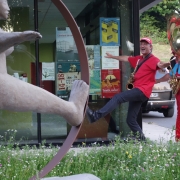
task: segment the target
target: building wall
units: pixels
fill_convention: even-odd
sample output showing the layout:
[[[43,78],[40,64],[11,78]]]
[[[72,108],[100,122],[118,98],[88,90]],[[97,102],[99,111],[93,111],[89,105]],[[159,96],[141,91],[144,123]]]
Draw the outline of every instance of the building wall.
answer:
[[[1,22],[1,27],[10,31],[15,31],[34,30],[34,21],[38,22],[38,30],[44,36],[39,42],[37,49],[34,42],[27,42],[15,47],[15,51],[7,59],[7,65],[9,69],[8,74],[13,75],[15,71],[20,76],[26,72],[28,79],[28,83],[37,84],[36,79],[37,75],[35,66],[38,59],[39,63],[39,67],[40,87],[50,91],[56,95],[56,80],[48,82],[42,81],[42,63],[44,62],[49,63],[54,62],[56,66],[57,57],[56,44],[56,27],[63,28],[67,27],[67,24],[57,9],[50,0],[38,3],[38,19],[34,19],[34,1],[30,0],[19,2],[8,1],[11,9],[11,13],[9,21],[5,22]],[[131,52],[129,52],[126,44],[126,40],[133,41],[133,5],[131,0],[110,0],[95,0],[88,4],[87,1],[82,0],[83,9],[79,12],[72,10],[71,12],[76,20],[84,39],[86,45],[98,45],[100,41],[99,20],[100,17],[105,17],[109,18],[116,17],[120,18],[120,39],[119,54],[131,55]],[[45,140],[49,143],[62,143],[67,136],[71,127],[66,122],[66,120],[61,117],[56,115],[44,114],[38,115],[34,112],[13,112],[2,110],[0,112],[0,135],[2,135],[9,129],[17,130],[17,140],[19,140],[23,137],[23,143],[39,143],[38,139]],[[119,130],[124,133],[128,133],[129,131],[125,121],[127,113],[127,104],[118,107],[112,112],[113,122],[110,118],[106,121],[103,119],[94,124],[90,125],[85,118],[82,129],[76,142],[84,142],[85,138],[87,142],[107,140],[115,137],[114,129]],[[96,110],[100,108],[110,99],[106,98],[102,98],[98,95],[92,95],[89,99],[89,106]],[[131,70],[129,66],[124,64],[120,64],[122,81],[122,90],[126,90],[125,86]],[[67,4],[67,7],[76,9],[71,4]],[[37,122],[41,122],[41,127],[39,130]],[[39,49],[39,57],[36,57],[37,51]],[[38,136],[38,130],[42,132],[40,136]],[[78,59],[78,54],[74,57]]]

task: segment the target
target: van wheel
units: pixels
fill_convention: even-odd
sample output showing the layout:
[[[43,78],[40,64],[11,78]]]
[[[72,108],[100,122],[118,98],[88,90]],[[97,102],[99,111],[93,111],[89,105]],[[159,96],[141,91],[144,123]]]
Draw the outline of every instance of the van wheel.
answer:
[[[164,118],[165,117],[172,117],[174,114],[174,106],[173,108],[165,109],[167,110],[163,111]]]
[[[142,113],[149,113],[149,111],[147,110],[143,110]]]

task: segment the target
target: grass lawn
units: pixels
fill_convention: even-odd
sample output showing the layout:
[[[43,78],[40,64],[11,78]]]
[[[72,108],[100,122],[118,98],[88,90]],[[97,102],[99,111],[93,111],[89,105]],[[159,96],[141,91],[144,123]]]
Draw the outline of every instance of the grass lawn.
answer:
[[[79,153],[71,150],[62,160],[47,176],[50,177],[59,176],[59,177],[85,173],[91,173],[103,180],[132,180],[130,179],[139,180],[180,180],[180,142],[177,143],[170,141],[166,143],[157,144],[153,142],[149,141],[145,143],[130,141],[125,143],[118,135],[115,141],[108,146],[99,146],[98,144],[94,143],[91,148],[86,147],[86,143],[82,143]],[[12,148],[14,136],[8,140],[8,146],[0,146],[0,180],[23,180],[28,179],[34,175],[44,167],[52,158],[57,152],[59,148],[50,146],[46,147],[42,144],[40,148],[26,146],[22,149],[16,148]]]
[[[160,60],[168,62],[166,61],[170,61],[169,60],[172,55],[171,53],[171,49],[170,45],[165,45],[157,44],[153,44],[153,49],[152,53],[160,59]]]

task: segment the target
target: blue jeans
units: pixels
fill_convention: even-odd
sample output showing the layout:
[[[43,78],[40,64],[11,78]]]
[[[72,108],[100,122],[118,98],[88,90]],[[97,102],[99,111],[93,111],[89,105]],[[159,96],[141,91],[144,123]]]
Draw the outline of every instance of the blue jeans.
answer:
[[[133,88],[133,89],[122,92],[115,95],[105,106],[98,110],[94,112],[94,115],[96,119],[100,119],[100,118],[105,116],[113,111],[116,107],[122,103],[127,102],[129,102],[128,112],[126,121],[131,130],[135,133],[139,133],[138,132],[143,135],[141,127],[138,125],[137,120],[137,116],[141,107],[142,103],[148,100],[148,98],[144,95],[142,91],[137,88]]]

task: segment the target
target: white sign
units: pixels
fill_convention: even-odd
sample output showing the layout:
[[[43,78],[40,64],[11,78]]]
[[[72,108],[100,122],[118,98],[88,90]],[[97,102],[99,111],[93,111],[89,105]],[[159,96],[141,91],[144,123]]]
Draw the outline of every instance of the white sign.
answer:
[[[48,80],[50,80],[55,81],[55,63],[54,62],[48,63],[44,63],[43,61],[42,66],[42,79],[43,81]]]
[[[102,69],[119,69],[119,61],[114,59],[109,58],[105,58],[107,52],[108,53],[109,53],[113,55],[114,56],[119,56],[119,46],[102,46]]]

